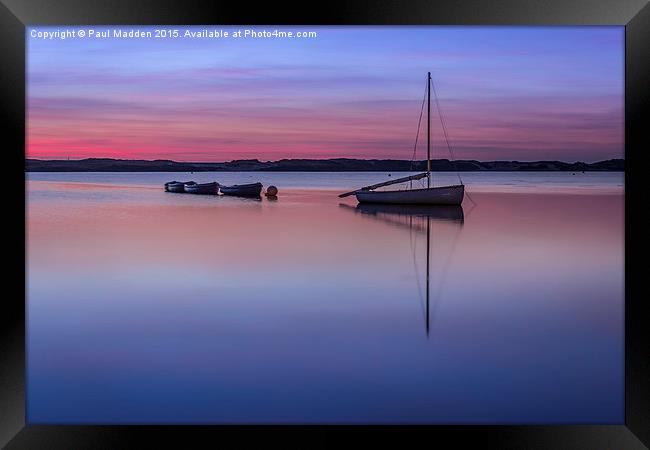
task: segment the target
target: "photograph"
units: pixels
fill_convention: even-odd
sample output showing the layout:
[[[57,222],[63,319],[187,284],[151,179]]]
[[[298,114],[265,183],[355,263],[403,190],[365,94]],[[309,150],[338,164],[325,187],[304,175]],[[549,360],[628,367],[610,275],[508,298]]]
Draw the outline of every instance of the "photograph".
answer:
[[[624,26],[332,25],[26,25],[25,34],[25,422],[35,425],[231,424],[434,425],[625,425],[625,301],[626,35]]]

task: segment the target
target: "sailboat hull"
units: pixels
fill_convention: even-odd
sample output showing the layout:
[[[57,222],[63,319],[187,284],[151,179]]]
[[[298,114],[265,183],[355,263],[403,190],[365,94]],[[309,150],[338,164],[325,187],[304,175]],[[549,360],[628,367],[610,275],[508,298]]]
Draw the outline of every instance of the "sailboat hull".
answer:
[[[392,191],[359,191],[355,193],[358,202],[363,203],[398,204],[415,204],[438,205],[461,205],[464,197],[464,185],[456,185],[452,186],[447,186],[419,189]]]

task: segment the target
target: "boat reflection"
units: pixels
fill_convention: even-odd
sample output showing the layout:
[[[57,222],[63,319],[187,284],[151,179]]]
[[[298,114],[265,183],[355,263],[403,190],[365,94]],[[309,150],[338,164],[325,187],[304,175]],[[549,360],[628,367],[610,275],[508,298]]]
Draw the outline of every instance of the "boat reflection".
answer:
[[[425,327],[427,338],[430,334],[431,324],[431,262],[432,232],[433,224],[437,222],[449,225],[443,229],[456,231],[450,241],[451,249],[446,258],[441,262],[439,282],[435,297],[435,304],[442,291],[449,265],[450,258],[453,253],[460,231],[464,223],[464,212],[462,206],[458,205],[404,205],[359,203],[356,207],[346,204],[339,204],[339,206],[392,225],[408,229],[410,232],[414,231],[426,234],[426,262],[425,305]],[[417,264],[415,266],[415,248],[411,239],[411,248],[413,252],[416,277],[418,281],[418,292],[420,292]],[[442,229],[438,240],[441,241],[445,233]]]
[[[228,201],[238,203],[236,202],[247,203],[257,203],[262,201],[262,196],[243,196],[237,195],[231,194],[233,195],[219,195],[219,198],[223,201]]]
[[[401,216],[417,216],[443,220],[458,221],[462,222],[464,219],[463,207],[459,205],[403,205],[383,204],[361,203],[354,208],[363,213],[376,215],[381,214]]]
[[[355,208],[358,212],[375,217],[385,222],[400,225],[404,225],[419,231],[426,231],[426,220],[413,220],[415,219],[428,219],[436,221],[455,222],[462,225],[464,222],[464,214],[462,206],[456,205],[400,205],[378,204],[367,204],[359,203]]]
[[[427,228],[427,219],[437,222],[447,222],[451,224],[455,223],[462,226],[464,222],[464,212],[462,206],[450,205],[406,205],[376,204],[360,203],[355,206],[341,203],[339,206],[382,221],[386,223],[403,227],[420,232],[426,232]]]

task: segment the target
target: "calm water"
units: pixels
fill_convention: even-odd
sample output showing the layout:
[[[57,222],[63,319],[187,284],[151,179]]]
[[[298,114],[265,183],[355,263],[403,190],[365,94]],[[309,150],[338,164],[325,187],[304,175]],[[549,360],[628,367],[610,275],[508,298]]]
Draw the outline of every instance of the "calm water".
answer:
[[[204,173],[188,174],[142,173],[32,173],[27,176],[28,421],[32,423],[369,423],[624,423],[623,243],[624,213],[623,174],[611,173],[462,173],[470,195],[461,209],[358,208],[353,197],[339,200],[335,193],[387,179],[386,173]],[[229,182],[258,181],[279,186],[277,202],[164,193],[161,184],[172,179]],[[456,182],[455,174],[436,174],[435,180]]]

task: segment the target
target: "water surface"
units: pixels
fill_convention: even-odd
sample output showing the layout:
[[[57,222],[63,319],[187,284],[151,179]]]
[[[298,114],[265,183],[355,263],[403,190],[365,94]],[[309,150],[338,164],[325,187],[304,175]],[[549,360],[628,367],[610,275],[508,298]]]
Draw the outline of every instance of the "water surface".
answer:
[[[27,414],[30,423],[583,423],[623,423],[623,273],[623,175],[614,173],[463,173],[470,195],[461,209],[358,208],[354,198],[338,199],[336,193],[386,179],[387,174],[221,173],[171,174],[159,173],[32,173],[27,175],[27,279],[28,345]],[[261,181],[281,189],[277,202],[164,193],[161,184],[171,179],[230,182]],[[438,181],[454,180],[454,174],[435,174]]]

